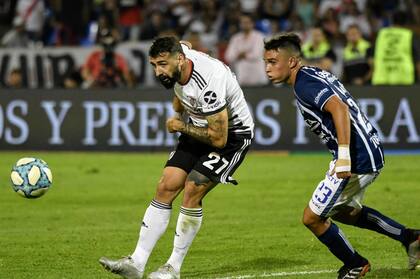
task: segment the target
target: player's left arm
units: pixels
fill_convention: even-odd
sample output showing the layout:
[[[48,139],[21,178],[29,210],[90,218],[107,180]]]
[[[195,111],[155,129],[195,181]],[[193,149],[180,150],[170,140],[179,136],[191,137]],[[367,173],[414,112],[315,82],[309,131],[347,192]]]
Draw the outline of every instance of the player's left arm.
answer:
[[[332,115],[333,120],[337,135],[338,146],[338,158],[336,162],[335,169],[338,178],[347,178],[351,176],[351,169],[350,146],[350,138],[351,128],[349,111],[348,107],[341,99],[336,96],[332,96],[326,103],[323,108],[324,110]]]
[[[228,131],[228,116],[227,109],[225,108],[221,111],[210,115],[206,117],[208,123],[208,127],[197,127],[190,123],[186,123],[181,120],[176,118],[172,118],[168,119],[167,123],[167,127],[169,132],[180,132],[184,134],[188,135],[204,143],[208,144],[217,148],[222,148],[226,145],[227,141]]]

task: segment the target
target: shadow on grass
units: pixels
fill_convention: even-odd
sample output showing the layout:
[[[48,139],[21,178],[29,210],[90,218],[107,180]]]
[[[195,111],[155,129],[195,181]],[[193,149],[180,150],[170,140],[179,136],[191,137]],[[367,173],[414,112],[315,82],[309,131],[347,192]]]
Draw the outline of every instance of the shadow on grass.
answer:
[[[292,260],[284,258],[273,258],[265,257],[263,258],[259,258],[247,261],[237,262],[239,263],[233,263],[229,265],[215,266],[215,268],[208,268],[198,272],[189,272],[183,273],[183,278],[212,278],[228,276],[230,274],[236,274],[240,275],[251,274],[260,274],[266,272],[270,273],[274,270],[278,270],[284,268],[288,268],[291,266],[295,266],[306,265],[310,263],[309,261],[297,260]]]
[[[411,271],[406,269],[390,268],[375,268],[373,267],[371,271],[366,276],[367,278],[371,278],[384,279],[382,278],[391,279],[397,279],[395,278],[401,279],[420,278],[420,270]]]

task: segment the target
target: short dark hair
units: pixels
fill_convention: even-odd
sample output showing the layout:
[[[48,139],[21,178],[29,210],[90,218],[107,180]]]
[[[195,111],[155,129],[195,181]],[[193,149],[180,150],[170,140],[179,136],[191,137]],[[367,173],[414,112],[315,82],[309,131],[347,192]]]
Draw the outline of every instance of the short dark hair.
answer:
[[[167,52],[171,54],[180,53],[184,54],[182,48],[182,47],[177,38],[173,36],[168,36],[164,37],[160,37],[155,40],[149,50],[149,56],[152,57],[157,57],[159,54]]]
[[[297,54],[299,56],[301,56],[301,41],[298,35],[294,33],[280,33],[264,41],[264,46],[265,50],[271,50],[286,49]]]

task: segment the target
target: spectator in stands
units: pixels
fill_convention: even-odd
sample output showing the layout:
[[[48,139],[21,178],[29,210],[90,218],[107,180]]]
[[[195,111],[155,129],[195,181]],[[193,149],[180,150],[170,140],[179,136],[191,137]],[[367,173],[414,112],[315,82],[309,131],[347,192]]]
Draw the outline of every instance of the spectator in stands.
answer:
[[[240,25],[241,31],[233,36],[229,42],[225,55],[225,59],[232,67],[237,76],[239,84],[244,85],[265,85],[268,81],[265,72],[265,68],[263,58],[264,37],[262,33],[254,29],[254,21],[251,15],[247,14],[242,14],[240,21]]]
[[[416,71],[417,73],[417,80],[419,80],[420,66],[420,56],[418,42],[418,38],[415,38],[413,31],[405,27],[407,20],[407,13],[400,11],[396,11],[393,16],[393,25],[389,27],[383,28],[379,31],[375,44],[373,59],[370,60],[373,68],[372,85],[410,85],[416,83]]]
[[[106,28],[111,29],[117,28],[118,26],[119,20],[119,16],[118,1],[116,0],[103,0],[103,2],[99,10],[100,15],[105,17],[108,25]]]
[[[318,1],[317,16],[319,18],[324,18],[328,12],[329,11],[337,11],[341,8],[342,2],[343,1],[335,0],[320,0]]]
[[[220,7],[216,1],[212,0],[200,0],[200,6],[199,13],[194,17],[193,21],[189,25],[186,33],[199,33],[200,39],[202,43],[212,54],[216,52],[216,47],[218,43],[218,32],[222,23],[223,18],[223,14],[220,10]]]
[[[13,28],[6,33],[3,37],[1,41],[1,45],[5,47],[15,48],[16,47],[27,47],[30,41],[28,36],[24,29],[24,24],[23,20],[20,16],[16,16],[13,21]]]
[[[308,65],[315,66],[327,71],[331,71],[333,64],[336,60],[336,56],[330,44],[327,40],[324,31],[319,27],[317,26],[311,29],[311,39],[305,43],[304,43],[302,47],[302,51],[304,59]]]
[[[143,1],[139,0],[126,0],[122,1],[119,1],[119,22],[121,27],[122,33],[122,41],[130,40],[134,40],[138,38],[139,32],[139,27],[143,22]]]
[[[8,77],[6,82],[6,86],[7,88],[18,89],[23,88],[23,81],[22,74],[21,70],[16,68],[11,71]]]
[[[358,25],[359,29],[365,37],[369,38],[371,34],[371,27],[366,15],[360,12],[357,5],[354,0],[343,0],[342,10],[340,13],[340,32],[344,34],[350,25]]]
[[[347,43],[344,49],[343,60],[343,76],[342,80],[346,83],[360,85],[368,83],[370,80],[371,73],[370,68],[368,61],[368,54],[371,48],[371,44],[363,38],[360,30],[358,25],[350,25],[347,30],[346,35]]]
[[[82,84],[83,80],[81,75],[79,71],[75,70],[73,71],[72,71],[67,75],[64,77],[63,82],[63,87],[67,89],[73,89],[80,88]]]
[[[260,0],[259,7],[259,12],[261,16],[261,18],[272,19],[276,20],[281,22],[287,20],[293,11],[293,1],[289,0]]]
[[[36,42],[40,42],[42,37],[42,29],[44,24],[45,16],[45,11],[46,11],[45,7],[44,0],[19,0],[16,7],[16,15],[21,17],[24,23],[26,33],[27,33],[30,40]]]
[[[306,41],[308,38],[309,32],[306,30],[308,30],[305,26],[305,24],[302,18],[297,14],[293,14],[290,18],[290,28],[286,31],[296,33],[302,41]]]
[[[184,40],[190,42],[192,46],[192,49],[203,52],[204,53],[210,54],[210,50],[202,43],[201,35],[200,33],[195,31],[192,31],[190,32],[184,36]]]
[[[307,0],[298,0],[295,6],[296,13],[303,21],[305,27],[307,28],[313,25],[315,19],[316,5],[315,1]]]
[[[162,11],[158,9],[153,9],[150,13],[145,22],[145,23],[141,29],[140,36],[140,40],[144,41],[148,40],[152,40],[158,36],[162,31],[169,29],[169,24],[163,15]]]
[[[81,0],[73,0],[69,1],[63,0],[57,0],[53,1],[50,1],[50,18],[46,19],[48,23],[50,30],[46,30],[44,26],[44,39],[46,44],[55,46],[68,45],[78,45],[84,36],[88,25],[91,6],[90,7],[89,1]]]
[[[341,33],[339,28],[340,24],[338,17],[338,11],[333,8],[330,8],[326,10],[326,11],[320,19],[320,23],[318,26],[322,28],[324,34],[327,39],[333,45],[341,44],[342,42],[342,33]],[[335,1],[338,2],[340,1]]]
[[[100,87],[114,88],[119,87],[132,86],[132,80],[130,71],[125,58],[121,55],[115,52],[115,48],[117,43],[113,33],[105,30],[100,39],[102,49],[95,51],[89,55],[85,64],[82,68],[82,76],[84,81],[82,86],[83,88]]]
[[[239,23],[241,15],[241,3],[237,0],[233,0],[231,1],[226,1],[222,9],[223,11],[223,17],[219,32],[219,42],[225,42],[229,41],[232,36],[240,30]],[[224,54],[223,56],[219,56],[224,59]]]
[[[169,14],[171,18],[172,23],[172,27],[174,28],[180,38],[183,36],[187,30],[191,22],[193,22],[195,16],[194,12],[194,6],[192,0],[174,0],[169,6]]]

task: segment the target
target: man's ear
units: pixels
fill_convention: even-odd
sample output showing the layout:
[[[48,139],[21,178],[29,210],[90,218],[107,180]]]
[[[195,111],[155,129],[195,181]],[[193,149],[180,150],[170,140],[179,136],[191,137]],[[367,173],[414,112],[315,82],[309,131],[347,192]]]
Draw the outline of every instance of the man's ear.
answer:
[[[183,53],[179,53],[178,56],[178,60],[181,61],[185,60],[186,58],[186,57]]]
[[[292,69],[296,67],[298,63],[298,61],[296,57],[293,56],[289,58],[289,68]]]

